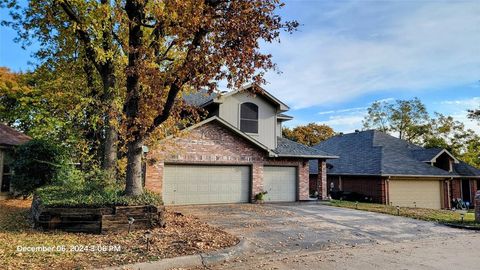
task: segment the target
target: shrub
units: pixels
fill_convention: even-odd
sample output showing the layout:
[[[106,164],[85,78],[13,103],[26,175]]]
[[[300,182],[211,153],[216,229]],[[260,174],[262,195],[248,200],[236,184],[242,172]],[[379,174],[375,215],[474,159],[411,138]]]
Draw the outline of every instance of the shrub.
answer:
[[[71,188],[65,188],[64,186],[52,185],[37,189],[36,193],[40,198],[46,207],[102,207],[115,206],[138,205],[162,205],[161,197],[157,194],[147,191],[143,194],[139,196],[124,196],[124,187],[117,185],[101,190],[92,191],[85,187]]]
[[[14,172],[12,179],[12,186],[15,191],[26,197],[32,193],[37,188],[44,185],[52,183],[53,179],[62,165],[63,159],[62,151],[55,145],[47,141],[41,140],[32,140],[18,147],[14,154],[14,160],[12,164],[12,168]]]

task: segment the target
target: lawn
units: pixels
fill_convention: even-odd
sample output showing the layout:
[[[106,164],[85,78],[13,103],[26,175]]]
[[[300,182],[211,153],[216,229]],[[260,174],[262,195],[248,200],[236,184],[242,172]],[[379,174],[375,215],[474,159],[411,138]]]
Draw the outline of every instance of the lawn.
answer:
[[[441,223],[446,223],[461,224],[461,216],[458,211],[442,210],[429,209],[421,208],[414,208],[400,207],[399,215],[402,216],[421,220],[430,221]],[[393,215],[397,215],[397,210],[395,206],[390,206],[381,204],[367,203],[358,203],[358,207],[355,202],[337,200],[333,200],[329,202],[333,206],[356,209],[365,211],[376,212]],[[480,224],[475,222],[475,218],[474,213],[470,211],[464,217],[464,224],[480,228]]]
[[[28,214],[31,201],[27,200],[7,200],[0,202],[0,260],[2,269],[87,269],[108,266],[120,265],[130,263],[157,260],[164,258],[201,253],[215,250],[234,245],[239,242],[237,238],[225,232],[201,222],[194,217],[168,211],[166,215],[167,225],[166,229],[157,228],[152,230],[151,250],[147,251],[144,235],[145,231],[138,231],[103,235],[57,232],[41,232],[32,229],[28,218]],[[43,247],[65,247],[66,251],[42,252],[17,252],[17,247]],[[98,250],[99,247],[103,248],[114,247],[111,251]]]

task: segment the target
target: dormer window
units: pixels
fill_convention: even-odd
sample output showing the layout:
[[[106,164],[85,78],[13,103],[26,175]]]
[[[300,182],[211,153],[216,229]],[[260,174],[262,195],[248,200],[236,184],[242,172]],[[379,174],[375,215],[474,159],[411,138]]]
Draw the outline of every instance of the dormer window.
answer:
[[[248,102],[241,104],[240,111],[240,130],[247,133],[258,133],[258,106],[253,103]]]

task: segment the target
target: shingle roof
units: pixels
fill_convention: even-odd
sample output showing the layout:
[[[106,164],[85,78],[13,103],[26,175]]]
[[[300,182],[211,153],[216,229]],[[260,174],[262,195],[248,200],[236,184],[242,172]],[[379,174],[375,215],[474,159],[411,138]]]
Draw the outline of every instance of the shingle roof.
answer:
[[[277,147],[272,151],[280,156],[291,157],[300,157],[323,158],[338,158],[334,155],[332,155],[324,151],[313,148],[290,140],[282,137],[277,137]]]
[[[339,135],[318,144],[314,148],[340,156],[339,159],[328,161],[333,166],[327,171],[331,174],[370,175],[397,175],[420,176],[459,176],[456,172],[451,173],[423,162],[426,158],[429,160],[439,153],[438,149],[426,149],[403,140],[396,138],[385,133],[373,130],[358,132],[343,135]],[[312,161],[310,168],[310,173],[317,174],[317,165]]]
[[[478,169],[464,162],[460,161],[459,163],[454,164],[453,171],[458,174],[464,176],[480,176],[480,169]]]
[[[20,145],[32,139],[28,136],[6,125],[2,124],[0,124],[0,145],[4,145],[13,146]]]
[[[197,92],[189,94],[185,94],[183,97],[184,101],[188,104],[195,106],[200,106],[213,100],[219,94],[215,92],[211,93],[210,93],[206,90],[202,90]]]

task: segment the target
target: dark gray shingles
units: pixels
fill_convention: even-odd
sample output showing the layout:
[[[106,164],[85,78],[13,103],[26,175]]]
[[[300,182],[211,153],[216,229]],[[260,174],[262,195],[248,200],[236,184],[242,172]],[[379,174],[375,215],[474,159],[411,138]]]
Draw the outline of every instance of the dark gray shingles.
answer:
[[[206,103],[211,101],[216,97],[218,96],[218,93],[210,93],[209,94],[207,90],[202,90],[197,92],[189,94],[185,94],[183,97],[185,102],[190,105],[196,106],[200,106]]]
[[[454,172],[462,176],[480,176],[480,169],[478,169],[464,162],[460,161],[459,163],[455,163],[453,168]]]
[[[277,137],[277,147],[273,151],[277,154],[283,156],[295,157],[296,156],[300,157],[301,156],[307,156],[326,157],[324,158],[330,157],[334,158],[334,156],[324,151],[313,148],[290,140],[282,137]]]
[[[333,167],[327,171],[331,174],[372,175],[397,175],[450,176],[455,175],[448,172],[425,163],[418,160],[418,152],[423,148],[378,131],[370,130],[366,131],[358,132],[336,136],[313,147],[341,157],[338,159],[328,161]],[[310,171],[314,174],[317,170],[316,166],[311,166]]]

